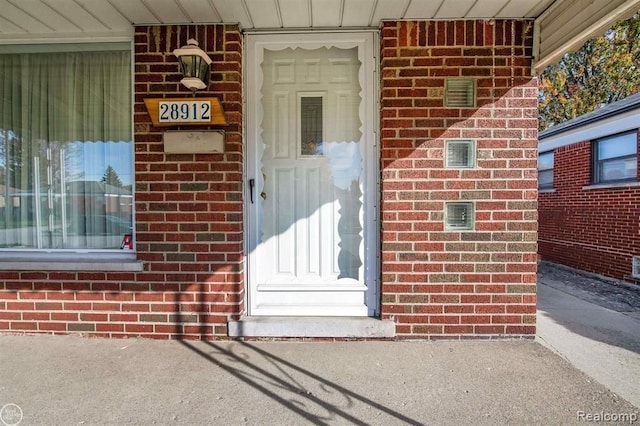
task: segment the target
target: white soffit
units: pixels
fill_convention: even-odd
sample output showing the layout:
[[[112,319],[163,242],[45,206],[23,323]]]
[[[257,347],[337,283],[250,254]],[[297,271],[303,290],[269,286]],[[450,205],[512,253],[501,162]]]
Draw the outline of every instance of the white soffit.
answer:
[[[282,17],[282,21],[277,23],[273,22],[273,24],[279,25],[283,28],[303,28],[311,26],[311,14],[307,2],[303,2],[298,0],[278,0],[278,2],[273,3],[278,5],[277,9]],[[268,24],[264,27],[269,28]]]
[[[341,8],[342,0],[314,0],[311,4],[311,10],[312,22],[314,27],[329,27],[333,26],[337,23],[339,24],[341,20]]]
[[[246,0],[238,1],[240,0],[232,1],[222,1],[218,0],[211,3],[218,12],[222,22],[239,23],[244,28],[250,28],[255,26],[250,16],[257,15],[257,12],[251,13],[247,6]],[[199,19],[195,19],[194,23],[200,23]],[[177,22],[169,22],[172,23],[179,23]],[[264,1],[268,2],[269,0]]]
[[[187,14],[182,10],[185,10],[181,3],[176,2],[173,0],[140,0],[146,5],[154,7],[148,7],[157,20],[161,22],[165,22],[173,20],[184,21],[188,21]]]
[[[640,9],[640,0],[592,0],[588,1],[555,1],[536,21],[534,61],[534,73],[539,73],[547,66],[557,61],[565,54],[577,50],[590,38],[601,35],[616,22],[630,17]]]
[[[499,12],[503,10],[506,6],[503,1],[499,0],[488,0],[483,3],[477,2],[471,6],[468,13],[472,15],[481,13],[485,13],[497,16]]]
[[[439,19],[454,19],[460,16],[463,11],[465,15],[469,14],[467,12],[472,8],[475,2],[474,0],[460,0],[453,2],[443,2],[438,11],[435,17]],[[480,13],[485,13],[485,10]]]
[[[141,1],[121,0],[110,0],[105,2],[107,6],[111,6],[111,11],[108,13],[118,13],[123,17],[130,28],[132,23],[152,22],[157,19],[150,9]],[[92,7],[97,3],[95,0],[91,1],[87,0],[87,4],[86,7]],[[114,30],[119,30],[121,31],[129,29],[123,26],[114,27]],[[29,1],[38,1],[36,0],[26,0]]]
[[[640,0],[0,0],[0,44],[11,44],[77,40],[86,41],[132,40],[134,25],[198,24],[215,23],[238,23],[242,29],[250,31],[285,29],[328,29],[378,27],[382,20],[412,19],[421,20],[446,19],[535,19],[534,71],[538,72],[547,65],[559,59],[563,54],[576,49],[592,36],[600,34],[618,20],[626,18],[640,9]]]
[[[274,5],[274,0],[246,0],[247,10],[251,11],[251,20],[256,27],[264,27],[278,21],[280,27],[281,25],[281,19],[278,14],[278,10]]]
[[[194,22],[197,20],[202,20],[206,22],[220,22],[221,19],[216,9],[211,7],[211,6],[207,1],[197,0],[182,0],[178,3],[185,14],[186,16],[187,14],[188,22]]]
[[[104,34],[132,36],[134,25],[147,25],[224,23],[239,23],[244,30],[255,31],[262,30],[320,28],[325,29],[378,27],[381,20],[414,19],[485,19],[504,18],[533,19],[557,0],[0,0],[0,41],[8,42],[76,37],[99,37]]]
[[[417,19],[417,17],[425,14],[435,16],[439,9],[441,5],[441,1],[427,0],[412,0],[408,6],[404,15],[404,19]],[[494,0],[502,5],[505,2],[502,0]]]
[[[373,11],[376,0],[352,0],[348,2],[345,2],[342,15],[342,25],[345,27],[355,27],[370,26],[372,18],[371,11]]]

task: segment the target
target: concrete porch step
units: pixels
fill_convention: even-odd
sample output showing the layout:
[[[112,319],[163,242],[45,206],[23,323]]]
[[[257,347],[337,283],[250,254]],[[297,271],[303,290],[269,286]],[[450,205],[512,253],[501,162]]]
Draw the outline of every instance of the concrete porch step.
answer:
[[[228,336],[233,337],[330,337],[347,338],[351,337],[360,338],[390,338],[395,336],[395,322],[388,320],[383,320],[367,317],[283,317],[267,316],[257,317],[245,317],[237,321],[228,321]]]

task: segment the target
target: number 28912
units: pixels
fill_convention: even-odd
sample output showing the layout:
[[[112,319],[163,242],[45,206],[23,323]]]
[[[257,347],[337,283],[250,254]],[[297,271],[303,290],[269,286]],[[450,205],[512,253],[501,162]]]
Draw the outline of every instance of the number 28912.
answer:
[[[211,105],[210,101],[171,101],[167,102],[159,102],[159,122],[209,122],[211,119]]]

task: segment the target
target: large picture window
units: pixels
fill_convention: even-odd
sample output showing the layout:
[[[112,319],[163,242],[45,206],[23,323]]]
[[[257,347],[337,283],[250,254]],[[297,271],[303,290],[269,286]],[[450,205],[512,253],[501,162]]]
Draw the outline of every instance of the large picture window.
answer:
[[[596,140],[594,144],[594,167],[593,180],[595,184],[602,183],[609,183],[631,181],[637,181],[637,149],[638,139],[636,131],[633,131],[610,136]]]
[[[71,51],[63,46],[35,47],[21,47],[21,53],[0,53],[0,250],[67,249],[120,250],[125,235],[133,233],[133,159],[131,117],[131,53],[128,45],[103,47],[94,45],[79,51]]]

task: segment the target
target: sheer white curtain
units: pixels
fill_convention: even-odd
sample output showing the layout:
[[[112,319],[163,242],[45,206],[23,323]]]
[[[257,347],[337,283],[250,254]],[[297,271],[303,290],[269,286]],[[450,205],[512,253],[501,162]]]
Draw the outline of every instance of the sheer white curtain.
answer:
[[[133,178],[131,112],[131,67],[129,50],[110,51],[18,53],[0,54],[0,249],[75,249],[80,248],[119,249],[124,234],[129,233],[132,225],[132,190]]]

